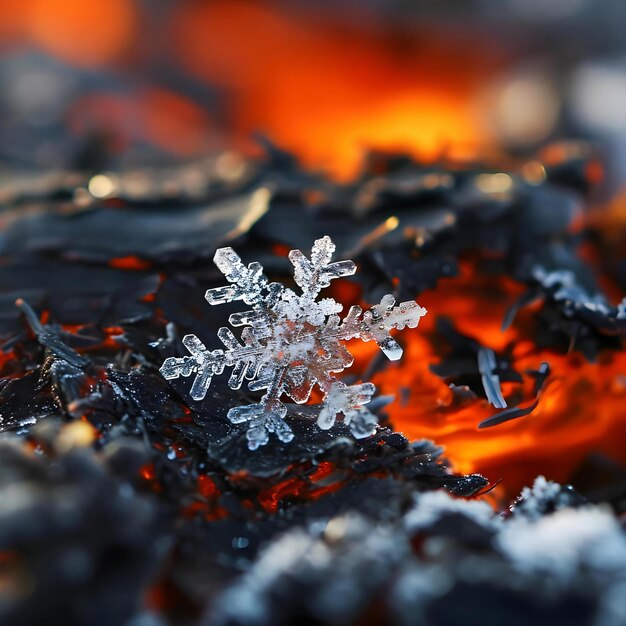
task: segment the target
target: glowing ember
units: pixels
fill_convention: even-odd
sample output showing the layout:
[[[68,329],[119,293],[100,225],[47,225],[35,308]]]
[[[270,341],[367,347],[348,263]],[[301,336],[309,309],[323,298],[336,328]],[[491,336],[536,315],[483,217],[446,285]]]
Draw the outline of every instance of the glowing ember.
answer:
[[[508,495],[516,492],[540,472],[557,481],[565,481],[591,450],[604,453],[626,464],[626,452],[622,443],[626,434],[626,422],[622,408],[626,395],[626,355],[622,352],[601,355],[597,362],[590,362],[578,353],[560,354],[536,347],[533,339],[536,328],[529,316],[522,316],[514,326],[503,332],[500,327],[508,307],[512,305],[521,290],[510,281],[486,281],[471,273],[471,268],[466,266],[462,277],[441,281],[436,290],[424,293],[420,300],[430,311],[437,310],[452,317],[459,330],[497,351],[510,347],[513,367],[520,372],[537,369],[542,362],[549,362],[551,373],[537,407],[529,416],[486,430],[477,430],[479,422],[496,412],[485,399],[456,403],[448,385],[430,371],[429,365],[440,360],[440,337],[436,336],[433,317],[424,319],[420,334],[412,333],[403,361],[374,376],[372,380],[383,394],[396,394],[396,399],[387,409],[395,427],[410,437],[427,437],[444,446],[455,468],[462,472],[480,471],[494,480],[503,478]],[[533,379],[526,376],[523,385],[503,383],[505,395],[522,393],[519,402],[527,406],[533,399]]]
[[[472,623],[621,624],[624,616],[626,471],[626,298],[626,194],[600,206],[623,177],[626,134],[621,113],[624,44],[615,26],[626,19],[619,0],[605,14],[589,2],[507,0],[494,9],[482,0],[449,3],[272,1],[6,0],[0,4],[0,136],[0,347],[0,623],[68,624],[188,624],[260,626],[295,623],[366,624],[463,623],[470,606]],[[419,332],[387,333],[415,326],[426,309],[430,311]],[[204,291],[217,309],[197,302]],[[235,312],[238,298],[253,311]]]
[[[323,18],[288,13],[280,14],[254,3],[230,0],[226,2],[196,3],[181,9],[177,26],[179,54],[187,66],[210,81],[227,87],[232,92],[231,107],[239,140],[246,142],[251,133],[261,129],[282,145],[296,151],[308,166],[325,166],[343,177],[352,174],[369,148],[403,149],[427,158],[433,158],[448,150],[461,149],[472,154],[478,144],[484,147],[485,130],[472,108],[471,97],[479,82],[480,71],[493,62],[476,41],[463,51],[464,61],[462,69],[458,66],[457,49],[447,48],[426,32],[420,34],[419,45],[398,33],[398,41],[386,40],[384,34],[361,32]]]

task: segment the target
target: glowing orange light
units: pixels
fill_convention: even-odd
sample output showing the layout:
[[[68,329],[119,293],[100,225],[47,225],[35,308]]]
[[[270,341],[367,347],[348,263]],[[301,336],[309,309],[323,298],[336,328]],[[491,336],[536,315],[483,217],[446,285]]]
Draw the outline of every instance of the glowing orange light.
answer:
[[[131,40],[136,20],[134,3],[129,0],[110,0],[91,2],[83,0],[23,0],[27,4],[26,27],[32,39],[46,51],[69,62],[81,65],[92,65],[110,61],[122,52]]]
[[[151,267],[150,263],[135,256],[130,256],[113,258],[109,260],[109,265],[114,268],[136,271],[143,271]]]
[[[491,480],[504,479],[503,489],[512,496],[539,473],[557,481],[567,481],[576,467],[592,451],[602,453],[626,463],[626,450],[622,444],[626,435],[626,421],[622,407],[626,396],[623,373],[626,369],[626,353],[605,353],[593,364],[577,353],[561,354],[537,348],[529,335],[535,332],[528,313],[520,315],[520,322],[503,333],[499,328],[506,309],[514,302],[518,290],[512,281],[502,281],[498,287],[491,281],[469,274],[467,265],[460,278],[441,280],[437,289],[421,295],[418,301],[429,310],[450,315],[462,333],[476,338],[484,345],[500,350],[512,345],[513,366],[521,373],[537,368],[543,360],[550,364],[551,374],[536,409],[528,416],[488,429],[478,430],[477,423],[496,412],[484,399],[455,406],[447,384],[429,371],[429,365],[440,359],[434,327],[435,315],[426,316],[416,331],[404,331],[407,335],[403,360],[376,374],[372,379],[381,394],[395,394],[396,400],[386,408],[394,426],[410,438],[428,438],[444,446],[455,470],[462,472],[481,472]],[[523,406],[532,399],[532,379],[527,378],[522,386]],[[506,394],[520,385],[504,384]]]
[[[279,14],[255,3],[230,0],[226,2],[191,2],[181,10],[177,24],[176,48],[186,65],[199,75],[227,88],[232,97],[229,101],[229,113],[241,141],[257,130],[269,133],[276,142],[293,150],[309,165],[328,167],[341,176],[351,175],[367,148],[405,149],[432,159],[451,146],[471,146],[480,142],[483,133],[468,101],[478,79],[480,61],[473,56],[478,46],[464,52],[463,71],[459,69],[458,50],[443,49],[425,34],[412,42],[389,41],[379,33],[364,33],[333,24],[328,16]]]
[[[203,150],[207,135],[208,120],[206,114],[197,106],[185,98],[174,93],[159,89],[150,89],[145,91],[137,104],[139,108],[146,138],[158,145],[181,155],[196,154]]]

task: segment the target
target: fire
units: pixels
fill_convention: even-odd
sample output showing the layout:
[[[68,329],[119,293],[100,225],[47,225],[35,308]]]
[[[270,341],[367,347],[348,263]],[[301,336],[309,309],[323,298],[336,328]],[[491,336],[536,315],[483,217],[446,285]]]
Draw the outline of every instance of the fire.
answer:
[[[251,133],[266,132],[278,145],[294,151],[308,167],[323,167],[344,178],[354,175],[366,149],[404,150],[426,160],[443,154],[482,152],[493,147],[484,114],[475,109],[476,95],[506,60],[473,32],[446,37],[426,24],[420,32],[404,32],[398,24],[381,28],[366,21],[342,21],[340,15],[316,9],[316,14],[282,4],[280,10],[246,0],[193,0],[178,4],[163,27],[160,52],[198,79],[218,88],[220,105],[210,112],[186,95],[144,82],[130,94],[94,92],[77,99],[68,112],[69,130],[80,136],[94,127],[107,129],[120,152],[132,141],[149,142],[178,156],[195,156],[220,143],[216,137],[223,132],[229,145],[249,149]],[[417,298],[431,312],[407,341],[404,360],[372,376],[380,392],[397,396],[388,409],[394,427],[412,438],[429,438],[443,445],[458,472],[480,471],[493,480],[503,477],[511,495],[539,473],[563,482],[592,449],[626,462],[623,440],[626,430],[621,407],[626,395],[626,354],[602,354],[597,363],[589,363],[574,352],[560,354],[536,348],[527,314],[505,332],[499,330],[504,313],[524,288],[505,278],[485,281],[469,263],[458,278],[441,280],[436,289]],[[130,70],[143,59],[141,5],[124,0],[86,2],[79,0],[8,0],[0,4],[0,38],[4,41],[19,40],[65,62],[82,67],[109,69],[121,66]],[[442,358],[434,325],[437,314],[449,315],[460,331],[497,351],[513,345],[513,366],[520,374],[547,361],[552,373],[532,414],[488,430],[477,430],[478,423],[496,411],[483,400],[455,404],[450,388],[428,368]],[[626,197],[623,193],[608,212],[592,215],[591,226],[604,231],[604,242],[617,253],[623,249]],[[110,260],[110,266],[127,272],[150,269],[148,262],[130,255]],[[505,395],[519,390],[522,407],[535,399],[527,376],[523,385],[503,384]],[[531,182],[545,179],[545,167],[533,161],[523,174]],[[376,348],[358,345],[352,347],[364,369]],[[13,374],[18,355],[8,352],[0,361],[5,376]],[[563,145],[540,156],[544,165],[561,159]],[[510,185],[511,178],[504,174],[485,180],[491,186]],[[102,346],[117,350],[113,329],[106,329]],[[588,178],[598,180],[602,174],[591,160]],[[206,496],[215,488],[207,477],[199,489]],[[286,492],[307,491],[299,482],[285,487]],[[354,302],[359,295],[344,291],[343,302]],[[153,479],[153,468],[146,466],[144,478]],[[274,252],[285,255],[286,249],[277,244]]]
[[[131,44],[133,35],[138,27],[138,16],[132,3],[125,0],[108,0],[104,2],[84,2],[80,0],[26,0],[17,2],[11,1],[3,3],[4,10],[2,16],[4,30],[11,34],[20,36],[46,52],[71,63],[84,66],[94,66],[113,61],[123,53]]]
[[[150,263],[131,255],[130,256],[113,258],[109,260],[109,265],[114,268],[135,271],[143,271],[151,267]]]
[[[528,315],[522,314],[512,327],[502,333],[500,326],[507,309],[515,300],[521,288],[511,281],[486,280],[473,273],[467,264],[460,277],[441,280],[436,289],[421,295],[418,302],[428,309],[451,317],[460,332],[478,339],[482,345],[497,350],[513,345],[513,366],[519,373],[538,368],[543,361],[549,363],[551,372],[536,409],[529,415],[489,429],[478,430],[477,423],[498,411],[482,399],[463,404],[454,404],[449,386],[430,371],[429,366],[441,359],[434,315],[425,316],[418,332],[410,331],[403,360],[376,374],[372,379],[381,394],[395,394],[395,400],[387,409],[394,427],[410,438],[428,438],[445,447],[447,455],[456,471],[484,473],[492,481],[504,479],[504,488],[510,497],[540,473],[556,481],[566,482],[585,457],[592,452],[603,453],[621,462],[626,462],[626,454],[623,443],[626,432],[623,404],[626,399],[626,353],[602,353],[595,364],[574,351],[563,354],[537,348],[532,340],[533,328]],[[532,381],[525,378],[520,405],[527,406],[533,398]],[[520,388],[517,384],[503,383],[504,396]]]
[[[431,160],[443,154],[472,155],[490,145],[489,128],[475,103],[486,78],[503,63],[502,54],[468,32],[445,33],[441,24],[426,24],[417,32],[403,30],[402,25],[370,20],[364,7],[357,10],[360,19],[344,20],[341,11],[308,10],[283,4],[280,9],[245,0],[193,1],[175,4],[160,26],[163,35],[151,45],[180,72],[217,90],[213,102],[200,104],[193,95],[177,93],[141,79],[133,82],[132,95],[97,91],[78,98],[67,115],[71,131],[80,135],[102,128],[119,151],[130,141],[147,141],[176,155],[199,156],[220,145],[253,151],[252,133],[265,133],[277,144],[295,152],[308,167],[325,168],[341,178],[354,174],[368,148],[401,150]],[[17,41],[78,67],[138,73],[147,59],[144,30],[154,17],[142,11],[139,4],[127,0],[87,3],[76,0],[27,0],[9,3],[0,13],[0,43]]]
[[[333,22],[330,14],[321,19],[312,15],[278,14],[258,4],[229,0],[228,2],[192,3],[181,10],[177,26],[177,49],[183,61],[193,72],[227,88],[232,95],[229,105],[237,135],[242,142],[254,131],[266,132],[280,145],[293,150],[310,166],[324,166],[344,177],[354,172],[367,148],[407,150],[426,158],[433,158],[446,149],[470,147],[478,145],[485,131],[471,106],[471,96],[479,80],[479,70],[488,64],[486,52],[475,45],[465,50],[463,68],[458,65],[458,51],[447,48],[428,34],[421,33],[419,38],[390,37],[379,32],[364,32]]]

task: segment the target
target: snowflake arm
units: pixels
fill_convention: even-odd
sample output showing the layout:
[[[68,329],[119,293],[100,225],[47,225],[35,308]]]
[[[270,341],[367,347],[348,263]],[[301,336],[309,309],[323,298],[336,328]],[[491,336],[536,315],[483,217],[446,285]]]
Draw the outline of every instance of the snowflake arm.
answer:
[[[348,386],[341,382],[334,381],[324,397],[324,402],[318,418],[318,426],[324,430],[330,429],[334,424],[338,414],[343,413],[345,423],[350,426],[352,434],[358,439],[367,437],[375,433],[377,422],[376,417],[364,405],[370,401],[375,391],[375,386],[371,383],[366,383]]]
[[[293,438],[293,432],[289,426],[284,420],[288,409],[279,399],[284,387],[285,368],[279,369],[266,368],[259,376],[257,380],[249,386],[252,391],[266,387],[267,391],[259,403],[237,407],[233,407],[227,415],[232,423],[248,423],[247,437],[249,450],[254,450],[268,442],[270,433],[274,433],[282,443],[289,443]]]
[[[338,316],[343,307],[332,298],[317,299],[320,291],[336,278],[352,275],[356,268],[352,261],[332,262],[335,247],[328,236],[315,241],[309,259],[297,249],[288,254],[294,268],[294,279],[301,293],[268,281],[259,262],[245,265],[231,247],[219,249],[215,255],[215,263],[230,284],[207,290],[205,298],[213,305],[241,300],[253,308],[229,315],[231,327],[243,327],[240,340],[228,327],[220,328],[217,334],[225,349],[209,351],[198,337],[187,334],[182,341],[191,355],[166,359],[160,370],[167,380],[195,375],[190,394],[195,401],[205,397],[213,376],[232,367],[228,384],[233,389],[240,389],[247,379],[250,392],[265,391],[259,402],[245,406],[235,406],[228,411],[228,418],[234,424],[247,423],[248,447],[253,450],[267,443],[272,433],[285,444],[293,439],[293,431],[285,420],[287,409],[280,399],[284,394],[299,404],[307,402],[316,383],[325,394],[317,425],[323,429],[331,428],[340,414],[356,438],[371,436],[376,427],[376,417],[366,406],[376,389],[369,382],[349,386],[335,379],[335,375],[351,365],[354,359],[343,342],[356,338],[366,341],[375,341],[390,360],[398,360],[402,354],[402,348],[390,334],[393,329],[415,328],[427,311],[411,300],[395,306],[395,298],[389,294],[365,313],[359,306],[352,306],[343,320]]]
[[[225,364],[225,356],[222,350],[209,351],[199,339],[193,333],[183,336],[182,342],[192,355],[179,358],[170,357],[165,360],[160,370],[161,374],[168,380],[175,379],[180,376],[187,377],[192,374],[196,375],[189,394],[193,400],[204,400],[214,374],[221,374]]]
[[[228,384],[233,389],[237,389],[241,388],[244,378],[254,379],[257,374],[260,364],[260,358],[264,349],[252,332],[250,328],[245,328],[241,335],[243,343],[242,345],[227,327],[223,327],[218,330],[218,336],[227,349],[225,355],[225,359],[226,364],[233,367]]]
[[[339,326],[339,318],[335,316],[330,318],[328,332],[341,340],[349,340],[357,337],[366,342],[374,340],[386,356],[392,361],[399,360],[403,354],[403,350],[396,340],[389,334],[391,330],[396,329],[401,330],[406,327],[411,328],[417,327],[420,319],[427,313],[426,309],[420,306],[415,301],[406,301],[395,307],[395,298],[391,295],[385,295],[380,302],[362,315],[362,309],[357,305],[351,307],[343,323]]]
[[[207,290],[205,297],[209,304],[216,305],[239,300],[243,300],[246,304],[259,306],[277,297],[282,289],[282,286],[276,283],[269,283],[263,272],[263,268],[259,262],[250,263],[247,267],[243,264],[240,258],[231,247],[217,249],[214,257],[214,261],[219,270],[224,274],[230,285]]]
[[[314,243],[310,260],[299,250],[292,250],[289,254],[289,258],[294,267],[294,279],[297,285],[301,288],[304,295],[314,299],[322,289],[330,285],[331,280],[355,274],[356,266],[351,260],[331,263],[332,256],[336,247],[329,237],[325,236]]]

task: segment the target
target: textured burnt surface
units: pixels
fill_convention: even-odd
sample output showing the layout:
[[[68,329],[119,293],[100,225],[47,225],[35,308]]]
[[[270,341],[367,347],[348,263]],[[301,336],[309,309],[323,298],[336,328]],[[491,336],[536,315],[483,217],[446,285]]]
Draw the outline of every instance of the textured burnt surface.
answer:
[[[408,441],[385,416],[385,396],[371,402],[382,424],[371,438],[356,441],[342,422],[325,432],[316,428],[317,405],[289,406],[287,417],[296,437],[288,445],[274,439],[255,453],[248,450],[244,429],[227,421],[227,410],[251,399],[216,380],[201,404],[188,400],[185,381],[166,382],[157,371],[165,358],[178,355],[182,334],[196,332],[212,350],[215,332],[229,314],[203,305],[202,294],[223,281],[210,261],[217,246],[235,244],[244,261],[260,260],[270,276],[287,282],[290,271],[284,250],[309,247],[314,238],[331,234],[341,257],[354,258],[361,272],[333,295],[345,304],[377,301],[388,291],[400,299],[413,299],[470,265],[478,275],[514,281],[520,299],[501,322],[507,327],[523,316],[526,339],[555,353],[578,351],[585,362],[621,352],[625,329],[623,305],[613,305],[578,250],[589,234],[577,228],[588,187],[585,150],[569,151],[557,167],[545,166],[545,180],[531,182],[513,172],[502,187],[502,175],[484,165],[464,168],[427,167],[406,159],[375,156],[357,181],[342,186],[300,171],[295,160],[270,146],[266,159],[246,164],[237,178],[224,182],[209,161],[157,172],[119,173],[105,199],[88,193],[89,174],[71,173],[40,179],[17,175],[4,197],[0,243],[0,333],[3,343],[0,391],[0,516],[1,622],[9,624],[203,624],[464,624],[469,611],[480,624],[570,623],[619,624],[624,614],[626,538],[611,511],[594,507],[572,489],[540,480],[500,517],[485,503],[465,499],[489,490],[487,477],[451,473],[438,446],[426,440]],[[516,369],[512,346],[494,350],[455,328],[455,311],[433,311],[439,319],[433,340],[441,359],[431,370],[450,385],[453,404],[490,403],[494,410],[482,427],[531,416],[550,378],[549,365]],[[596,459],[580,469],[578,482],[591,500],[623,509],[624,474]],[[378,358],[364,360],[350,382],[383,372],[386,365]],[[530,384],[527,398],[502,386]]]

